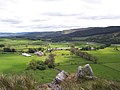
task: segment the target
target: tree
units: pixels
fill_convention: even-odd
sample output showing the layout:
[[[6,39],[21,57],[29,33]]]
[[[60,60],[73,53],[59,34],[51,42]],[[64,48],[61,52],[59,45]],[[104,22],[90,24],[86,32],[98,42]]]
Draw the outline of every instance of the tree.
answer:
[[[12,52],[16,52],[16,49],[12,48],[11,51]]]
[[[76,46],[72,45],[71,46],[70,52],[73,54],[77,54],[76,53],[78,49],[74,47]]]
[[[40,47],[39,46],[38,50],[43,52],[44,50],[44,48]]]
[[[37,51],[37,50],[33,48],[29,48],[28,51],[29,53],[33,53]]]
[[[115,45],[114,50],[119,51],[118,47],[116,46]]]
[[[82,50],[91,50],[91,46],[85,46],[87,47],[82,47],[81,51]]]
[[[3,51],[6,52],[11,52],[11,49],[9,48],[3,48]]]
[[[48,57],[45,61],[45,64],[48,65],[49,68],[54,68],[55,66],[55,55],[51,53],[50,53]]]
[[[10,48],[3,48],[3,51],[6,52],[16,52],[16,51],[13,47],[12,49]]]
[[[4,44],[0,44],[0,47],[5,47],[5,45]]]

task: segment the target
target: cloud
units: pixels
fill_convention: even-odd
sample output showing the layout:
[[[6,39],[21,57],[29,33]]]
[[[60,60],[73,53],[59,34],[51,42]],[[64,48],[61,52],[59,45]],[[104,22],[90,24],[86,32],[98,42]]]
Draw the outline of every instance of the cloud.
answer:
[[[33,19],[35,20],[31,20],[31,22],[42,22],[50,20],[48,19]]]
[[[64,29],[77,28],[83,27],[108,26],[113,25],[111,26],[118,25],[119,27],[120,23],[120,4],[119,6],[120,1],[118,0],[0,0],[0,32],[4,31],[5,32],[19,32],[38,31],[56,31]]]
[[[72,13],[68,14],[57,12],[46,12],[48,13],[43,13],[43,15],[50,16],[54,16],[52,17],[56,16],[60,17],[59,16],[61,17],[62,15],[63,17],[66,16],[75,16],[73,17],[78,16],[79,16],[83,13]]]
[[[43,28],[49,29],[50,28],[54,29],[63,28],[67,28],[78,27],[80,26],[73,26],[75,25],[70,26],[62,25],[36,25],[30,28],[35,29],[43,29],[41,28],[45,29]]]
[[[49,31],[49,28],[55,29],[62,28],[67,28],[78,27],[80,26],[74,25],[61,25],[63,24],[58,25],[50,24],[52,25],[42,24],[37,24],[35,25],[22,26],[16,26],[16,28],[21,28],[32,29],[36,30],[34,29],[48,29]]]
[[[4,23],[15,24],[20,24],[22,22],[14,19],[1,19],[0,21]]]
[[[103,1],[101,0],[80,0],[86,3],[97,4],[99,4]]]
[[[114,16],[106,15],[108,16],[81,16],[77,18],[80,19],[86,19],[90,20],[88,19],[95,20],[101,20],[112,19],[110,20],[115,19],[120,19],[120,16],[116,16],[112,15]]]
[[[52,12],[54,13],[50,12],[46,12],[48,13],[43,13],[43,15],[50,16],[65,16],[67,15],[57,12]]]
[[[57,1],[61,1],[59,0],[42,0],[40,1],[50,2]],[[38,1],[39,0],[37,0],[37,1]]]

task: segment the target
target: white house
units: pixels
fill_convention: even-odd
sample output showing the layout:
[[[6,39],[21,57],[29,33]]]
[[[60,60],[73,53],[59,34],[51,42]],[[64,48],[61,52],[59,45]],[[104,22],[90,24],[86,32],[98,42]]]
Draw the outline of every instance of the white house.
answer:
[[[23,56],[30,57],[31,55],[26,53],[22,53]]]

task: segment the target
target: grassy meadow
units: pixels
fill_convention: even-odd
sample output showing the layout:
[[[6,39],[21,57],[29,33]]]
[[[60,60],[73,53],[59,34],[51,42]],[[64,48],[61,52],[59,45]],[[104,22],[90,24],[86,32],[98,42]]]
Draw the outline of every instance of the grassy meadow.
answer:
[[[19,75],[25,74],[27,73],[31,75],[32,74],[35,79],[41,83],[47,83],[49,82],[57,75],[58,71],[55,71],[57,70],[47,68],[47,69],[43,71],[37,70],[26,70],[26,68],[28,64],[32,59],[44,61],[47,57],[49,53],[46,53],[46,56],[44,56],[40,57],[33,54],[30,54],[33,56],[29,57],[26,57],[21,55],[22,53],[21,51],[27,52],[28,48],[37,48],[41,47],[45,49],[50,48],[54,48],[56,47],[61,48],[71,46],[69,45],[74,44],[79,48],[86,45],[97,46],[101,44],[81,42],[73,43],[75,42],[64,42],[58,43],[44,42],[40,40],[30,40],[18,39],[20,40],[12,39],[0,39],[0,44],[4,44],[6,48],[7,47],[15,48],[18,51],[13,53],[11,52],[3,52],[2,49],[4,48],[0,48],[0,74],[21,74]],[[93,69],[95,76],[106,79],[111,80],[120,81],[120,51],[115,51],[113,46],[111,47],[107,47],[107,48],[94,51],[86,51],[89,53],[97,57],[98,59],[98,64],[94,64],[93,62],[85,60],[85,59],[78,57],[80,56],[73,55],[67,50],[61,50],[53,51],[52,54],[53,52],[56,56],[55,57],[55,63],[58,64],[58,63],[60,64],[56,66],[56,68],[62,69],[70,73],[74,73],[77,71],[77,67],[80,65],[84,65],[88,63],[90,64]],[[117,48],[120,50],[120,47]]]

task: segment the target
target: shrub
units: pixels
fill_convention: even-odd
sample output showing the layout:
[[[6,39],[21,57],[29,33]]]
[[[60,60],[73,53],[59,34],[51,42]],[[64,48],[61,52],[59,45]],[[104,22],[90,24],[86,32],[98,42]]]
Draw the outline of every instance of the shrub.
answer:
[[[13,47],[12,49],[10,48],[3,48],[3,51],[6,52],[16,52],[16,51]]]
[[[49,59],[47,57],[46,60],[45,59],[44,64],[48,65],[49,63]]]
[[[31,60],[27,68],[27,69],[31,69],[36,70],[37,68],[36,69],[37,65],[37,61],[35,60]]]
[[[39,46],[38,50],[43,52],[44,50],[44,48],[40,47]]]
[[[0,47],[5,47],[5,45],[4,44],[0,44]]]
[[[37,50],[33,48],[29,48],[28,51],[29,53],[33,53],[37,51]]]
[[[12,47],[11,52],[15,52],[17,51],[13,48]]]
[[[56,66],[53,64],[49,63],[48,66],[48,68],[54,68]]]
[[[36,69],[41,70],[45,70],[46,68],[46,66],[43,61],[32,60],[31,62],[30,60],[29,66],[28,64],[27,70],[31,69],[34,70],[38,70]]]
[[[81,51],[82,50],[91,50],[91,47],[89,46],[85,46],[87,47],[82,47]]]
[[[36,68],[40,70],[45,70],[46,68],[46,66],[43,61],[37,61],[37,67]]]
[[[9,48],[3,48],[3,51],[6,52],[11,52],[11,49]]]

